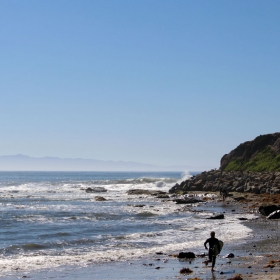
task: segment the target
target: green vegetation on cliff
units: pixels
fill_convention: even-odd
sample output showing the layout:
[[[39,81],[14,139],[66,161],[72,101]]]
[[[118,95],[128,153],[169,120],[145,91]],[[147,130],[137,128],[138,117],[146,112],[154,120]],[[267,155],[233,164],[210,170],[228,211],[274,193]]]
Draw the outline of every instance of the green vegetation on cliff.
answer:
[[[228,171],[251,171],[255,172],[272,171],[280,171],[280,133],[275,133],[273,134],[261,135],[257,137],[252,141],[248,141],[241,144],[235,149],[228,154],[224,155],[221,161],[221,170]]]
[[[238,170],[247,171],[259,172],[266,171],[280,171],[280,155],[275,156],[275,155],[271,148],[270,147],[266,147],[254,157],[248,161],[239,159],[232,159],[227,165],[224,169],[224,171],[240,171]]]

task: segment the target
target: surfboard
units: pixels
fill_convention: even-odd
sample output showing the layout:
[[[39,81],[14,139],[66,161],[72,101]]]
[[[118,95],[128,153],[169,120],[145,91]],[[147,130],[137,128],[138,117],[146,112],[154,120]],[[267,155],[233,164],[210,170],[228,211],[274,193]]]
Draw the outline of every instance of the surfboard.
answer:
[[[217,256],[221,251],[223,247],[223,243],[220,239],[219,241],[220,249],[219,251],[219,247],[215,245],[214,248],[214,255],[216,255]]]

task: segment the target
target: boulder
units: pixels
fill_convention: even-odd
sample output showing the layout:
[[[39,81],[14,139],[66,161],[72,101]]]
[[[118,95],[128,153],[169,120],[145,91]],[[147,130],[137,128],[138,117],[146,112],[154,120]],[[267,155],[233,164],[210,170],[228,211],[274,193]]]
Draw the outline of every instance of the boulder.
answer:
[[[167,193],[163,191],[159,191],[153,190],[151,192],[150,190],[150,195],[154,196],[163,195],[167,194]]]
[[[270,214],[269,215],[267,218],[268,219],[279,219],[280,217],[280,210],[276,210],[278,211],[275,211]]]
[[[247,199],[243,196],[238,196],[240,197],[233,197],[234,200],[239,201],[243,201]]]
[[[199,187],[203,185],[204,181],[201,179],[200,179],[194,183],[194,185]]]
[[[173,200],[177,203],[175,204],[189,204],[202,202],[203,201],[193,198],[185,198],[183,199],[177,199]]]
[[[256,194],[260,194],[260,190],[259,186],[253,186],[251,190],[251,192]]]
[[[130,189],[132,190],[128,190],[127,193],[129,195],[144,195],[142,194],[146,195],[150,194],[150,191],[149,190],[137,189]]]
[[[106,201],[108,200],[101,196],[97,196],[93,198],[96,200],[94,201]]]
[[[241,187],[236,188],[236,192],[244,192],[244,186],[239,186]]]
[[[280,207],[276,205],[264,205],[259,207],[259,211],[262,215],[267,216],[271,214],[271,213],[275,211],[280,210]]]
[[[261,188],[260,190],[260,194],[263,194],[267,192],[267,189],[265,188]]]
[[[232,185],[233,185],[234,188],[237,188],[241,186],[241,181],[236,180],[238,181],[234,181]]]
[[[107,192],[107,190],[103,187],[98,187],[90,188],[90,187],[86,189],[86,192],[89,193],[94,193],[103,192]]]
[[[224,219],[224,214],[218,214],[220,215],[211,216],[213,217],[209,217],[206,219]]]
[[[130,189],[132,190],[128,190],[127,193],[129,195],[152,195],[156,196],[157,195],[161,195],[166,194],[166,192],[160,191],[151,190],[139,189]]]
[[[162,199],[169,198],[169,195],[167,194],[160,194],[155,197]]]
[[[178,258],[195,258],[195,254],[192,252],[180,252],[178,256]]]
[[[273,187],[272,189],[271,187],[270,193],[273,194],[280,194],[280,189],[279,189],[275,187]]]
[[[181,190],[182,190],[182,188],[177,182],[169,191],[169,193],[175,193]]]

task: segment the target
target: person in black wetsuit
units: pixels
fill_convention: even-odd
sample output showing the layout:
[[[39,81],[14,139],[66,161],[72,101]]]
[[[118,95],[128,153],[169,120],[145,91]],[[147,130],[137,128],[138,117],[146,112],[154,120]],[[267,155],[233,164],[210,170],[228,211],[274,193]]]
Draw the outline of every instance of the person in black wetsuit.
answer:
[[[219,240],[216,238],[215,237],[215,233],[213,230],[210,234],[211,238],[207,239],[204,244],[204,248],[205,246],[206,250],[208,250],[207,245],[208,242],[209,244],[209,260],[205,263],[208,264],[208,262],[212,262],[212,271],[214,271],[214,268],[216,260],[216,255],[214,253],[214,246],[218,246],[219,250],[220,250]]]
[[[223,201],[225,201],[228,195],[229,194],[227,189],[223,187],[221,187],[220,190],[220,194],[222,197]]]

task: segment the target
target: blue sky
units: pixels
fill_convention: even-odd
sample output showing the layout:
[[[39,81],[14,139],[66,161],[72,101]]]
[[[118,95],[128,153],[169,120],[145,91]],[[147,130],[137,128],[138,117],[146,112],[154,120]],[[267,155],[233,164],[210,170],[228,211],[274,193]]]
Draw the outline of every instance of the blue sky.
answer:
[[[89,158],[103,160],[116,160],[133,161],[161,165],[182,165],[205,168],[219,167],[220,158],[242,142],[253,139],[259,135],[279,131],[280,77],[280,1],[238,0],[234,1],[142,0],[99,1],[89,0],[53,0],[43,1],[1,0],[0,5],[0,114],[1,136],[0,155],[24,154],[35,157],[54,156],[65,158]]]

